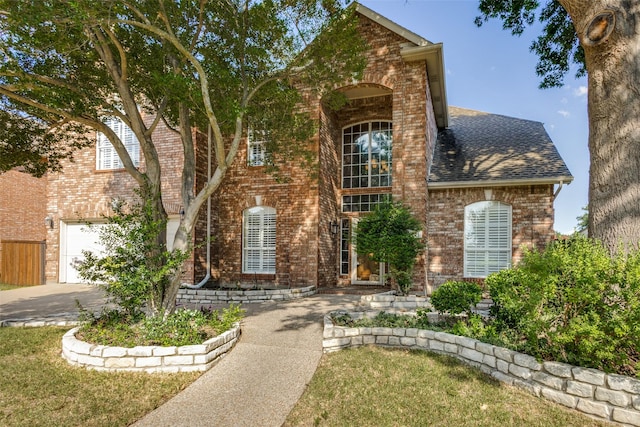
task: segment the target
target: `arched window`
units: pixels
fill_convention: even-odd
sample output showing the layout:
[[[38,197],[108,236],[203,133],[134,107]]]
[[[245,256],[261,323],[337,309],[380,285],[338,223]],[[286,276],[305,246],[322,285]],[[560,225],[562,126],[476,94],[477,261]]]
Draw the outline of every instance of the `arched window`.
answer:
[[[110,117],[103,122],[113,130],[120,139],[126,148],[134,165],[138,167],[140,158],[140,147],[139,142],[133,132],[121,119],[114,117]],[[119,169],[123,168],[123,164],[113,146],[107,137],[102,133],[98,132],[97,139],[97,153],[96,170],[106,170]]]
[[[387,121],[374,121],[351,126],[343,130],[342,183],[342,188],[362,188],[391,186],[392,176],[392,123]]]
[[[242,248],[243,254],[242,267],[243,273],[262,274],[275,274],[276,258],[276,209],[269,207],[256,206],[252,208],[246,209],[243,214],[243,235]]]
[[[484,201],[471,204],[465,207],[464,230],[464,277],[472,277],[483,278],[492,273],[510,267],[512,250],[512,229],[511,225],[512,217],[510,205],[493,201]]]

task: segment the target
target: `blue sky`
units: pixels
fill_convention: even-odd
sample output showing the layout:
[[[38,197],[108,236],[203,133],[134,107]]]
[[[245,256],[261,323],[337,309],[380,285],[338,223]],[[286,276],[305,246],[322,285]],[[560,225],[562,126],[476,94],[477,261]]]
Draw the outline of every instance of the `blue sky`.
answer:
[[[496,20],[490,21],[479,28],[474,24],[474,18],[479,15],[477,0],[359,0],[362,4],[434,43],[442,42],[444,47],[447,93],[449,105],[542,122],[574,177],[574,182],[563,187],[555,202],[555,230],[565,233],[572,232],[577,223],[576,217],[583,213],[582,207],[587,205],[589,159],[588,146],[587,91],[587,78],[575,79],[574,74],[568,75],[562,88],[538,89],[540,78],[535,74],[536,56],[528,50],[531,42],[540,32],[540,26],[530,28],[520,37],[512,36],[510,32],[502,30],[502,23]]]

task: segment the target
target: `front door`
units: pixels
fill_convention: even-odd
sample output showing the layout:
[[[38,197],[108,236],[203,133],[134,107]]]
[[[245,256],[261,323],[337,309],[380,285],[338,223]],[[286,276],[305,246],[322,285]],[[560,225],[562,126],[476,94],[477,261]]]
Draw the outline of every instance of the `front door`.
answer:
[[[354,244],[352,245],[351,256],[352,263],[351,274],[351,283],[354,284],[380,285],[384,283],[384,275],[385,273],[384,264],[375,261],[367,254],[361,254],[356,252]],[[357,219],[354,218],[352,224],[354,228],[357,223]]]

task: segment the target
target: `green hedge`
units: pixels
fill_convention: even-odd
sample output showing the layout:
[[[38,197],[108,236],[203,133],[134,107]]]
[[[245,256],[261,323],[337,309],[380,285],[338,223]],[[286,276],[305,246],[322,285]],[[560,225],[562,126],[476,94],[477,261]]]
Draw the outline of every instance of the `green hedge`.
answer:
[[[632,251],[626,255],[620,251],[613,258],[599,242],[577,236],[570,240],[554,242],[543,252],[527,251],[518,267],[490,275],[486,280],[494,305],[491,313],[496,317],[493,326],[498,334],[510,337],[516,349],[546,360],[557,360],[577,365],[630,375],[640,375],[640,251]]]

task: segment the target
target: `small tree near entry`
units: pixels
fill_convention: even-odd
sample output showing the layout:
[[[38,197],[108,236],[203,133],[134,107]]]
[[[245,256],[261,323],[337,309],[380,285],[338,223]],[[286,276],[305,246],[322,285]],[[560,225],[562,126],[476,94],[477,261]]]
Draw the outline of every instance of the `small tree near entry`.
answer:
[[[390,276],[396,283],[401,293],[407,294],[412,284],[412,273],[416,258],[425,249],[422,240],[418,235],[422,229],[422,225],[402,203],[386,202],[376,207],[373,212],[360,219],[355,229],[354,242],[358,253],[367,253],[375,262],[389,263]]]
[[[168,251],[166,246],[157,246],[154,239],[162,230],[166,230],[166,221],[155,220],[151,201],[142,197],[140,203],[127,205],[122,203],[114,205],[114,215],[108,218],[108,223],[99,230],[99,240],[104,248],[104,253],[100,256],[89,251],[83,251],[84,259],[76,265],[80,275],[84,279],[103,288],[110,299],[128,318],[135,319],[144,314],[143,308],[147,307],[150,311],[158,313],[162,300],[162,290],[175,274],[180,274],[183,262],[190,256],[188,250],[178,250]],[[163,316],[169,313],[164,311]]]

